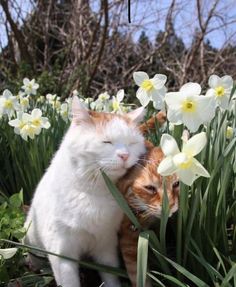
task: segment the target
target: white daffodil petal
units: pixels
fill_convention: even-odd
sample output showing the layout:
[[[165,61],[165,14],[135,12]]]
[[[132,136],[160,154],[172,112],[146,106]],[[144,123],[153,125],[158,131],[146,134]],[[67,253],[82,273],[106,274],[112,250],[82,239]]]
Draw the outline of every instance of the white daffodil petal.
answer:
[[[150,101],[150,98],[146,91],[141,88],[139,88],[137,92],[137,98],[138,98],[140,102],[143,107],[146,107]]]
[[[227,109],[229,106],[229,97],[225,96],[223,97],[217,98],[217,101],[220,107],[224,109]]]
[[[220,82],[220,78],[216,75],[211,75],[208,81],[209,86],[214,89],[215,88],[218,86],[219,86]]]
[[[12,91],[10,91],[7,89],[3,91],[3,97],[7,98],[7,99],[13,96],[11,92]]]
[[[199,115],[202,120],[203,123],[210,122],[213,118],[215,116],[216,102],[214,97],[212,96],[198,96],[198,105]]]
[[[13,119],[15,120],[11,120],[7,123],[11,126],[14,127],[18,127],[20,124],[20,120],[18,119]]]
[[[42,120],[43,126],[42,124],[43,128],[47,129],[50,128],[50,123],[47,118],[43,117],[42,116]]]
[[[13,257],[16,253],[17,252],[17,248],[8,248],[4,249],[0,249],[0,257],[3,257],[5,259],[9,259]]]
[[[197,178],[197,177],[191,169],[187,169],[185,170],[179,170],[175,173],[177,173],[177,175],[181,181],[185,184],[189,186],[191,186],[193,183]]]
[[[159,101],[153,101],[153,107],[158,110],[163,110],[164,111],[165,110],[165,106],[163,101],[161,100],[157,100]]]
[[[162,160],[158,167],[157,171],[160,175],[164,176],[168,176],[171,175],[177,171],[177,169],[173,162],[172,157],[170,156]]]
[[[24,113],[23,112],[22,119],[24,122],[28,122],[31,121],[32,117],[30,114]]]
[[[233,80],[231,76],[227,75],[226,75],[221,78],[222,84],[223,87],[227,89],[228,88],[232,88],[233,86]]]
[[[163,87],[165,84],[167,80],[167,76],[162,74],[157,74],[154,76],[155,77],[151,79],[151,81],[155,89],[159,89],[163,88]]]
[[[133,78],[135,82],[138,86],[142,86],[140,85],[142,84],[144,80],[148,80],[149,78],[148,74],[144,72],[140,71],[136,72],[133,73]]]
[[[159,94],[158,91],[159,90],[153,89],[148,92],[148,93],[151,99],[156,102],[161,101],[162,101],[162,99]]]
[[[28,78],[24,78],[23,81],[23,83],[25,86],[29,84],[30,82]]]
[[[185,84],[181,87],[180,92],[182,94],[186,97],[196,95],[200,95],[201,91],[201,87],[198,83],[194,83],[190,82]]]
[[[200,153],[205,146],[207,142],[206,132],[202,132],[198,134],[189,139],[184,145],[183,148],[183,152],[188,154],[192,156],[194,156]]]
[[[180,110],[177,110],[169,108],[167,111],[167,117],[170,122],[176,125],[182,124],[182,114]]]
[[[33,110],[31,114],[33,118],[40,118],[42,115],[42,111],[41,110],[36,108],[36,109]]]
[[[190,114],[185,113],[182,115],[182,119],[185,126],[192,132],[196,132],[201,124],[202,124],[202,121],[198,114],[195,114],[193,117],[192,113]]]
[[[118,91],[116,97],[119,103],[120,102],[123,100],[124,96],[124,90],[122,89]]]
[[[206,96],[209,97],[207,96],[215,97],[215,90],[211,88],[212,89],[208,89],[205,96]]]
[[[166,157],[167,156],[172,156],[178,153],[179,153],[179,149],[177,144],[174,138],[168,134],[163,134],[161,138],[160,145],[162,150]]]
[[[194,158],[192,160],[193,162],[192,169],[196,176],[210,177],[210,175],[206,169]]]
[[[182,101],[186,98],[179,92],[171,92],[166,94],[164,99],[169,108],[176,109],[180,109]]]

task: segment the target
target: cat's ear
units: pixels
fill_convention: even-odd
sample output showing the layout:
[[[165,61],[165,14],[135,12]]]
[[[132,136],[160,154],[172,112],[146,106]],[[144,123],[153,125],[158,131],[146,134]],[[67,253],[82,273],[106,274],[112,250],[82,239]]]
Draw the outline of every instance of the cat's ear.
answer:
[[[128,113],[127,115],[133,122],[138,123],[142,121],[143,120],[146,113],[146,109],[145,111],[144,107],[140,107]]]
[[[77,96],[74,96],[72,100],[72,121],[77,124],[79,124],[83,122],[86,123],[92,123],[92,121],[88,111],[84,104],[81,102]]]

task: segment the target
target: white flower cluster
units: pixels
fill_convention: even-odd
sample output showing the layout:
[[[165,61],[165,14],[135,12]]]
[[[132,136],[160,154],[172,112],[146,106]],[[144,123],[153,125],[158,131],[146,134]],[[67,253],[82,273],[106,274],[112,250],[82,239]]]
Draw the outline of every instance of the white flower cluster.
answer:
[[[166,75],[156,74],[151,80],[146,73],[140,71],[133,74],[134,81],[139,87],[136,95],[142,106],[146,106],[152,101],[154,108],[161,110],[167,110],[167,117],[169,121],[169,127],[172,131],[174,126],[182,124],[188,128],[190,132],[195,132],[199,129],[200,125],[208,123],[214,118],[217,107],[224,110],[231,109],[233,105],[232,101],[235,100],[235,96],[230,98],[233,87],[233,78],[227,75],[221,78],[215,75],[210,76],[208,84],[210,88],[205,95],[201,95],[201,86],[197,83],[190,82],[183,85],[178,92],[168,92],[164,85],[167,79]],[[180,151],[174,138],[170,135],[166,134],[162,135],[161,142],[161,147],[165,157],[158,167],[158,172],[163,176],[168,176],[176,173],[180,180],[187,185],[192,185],[195,180],[200,176],[206,177],[210,176],[206,169],[194,158],[205,146],[207,141],[206,133],[202,132],[195,135],[190,139],[183,139],[183,146],[182,151]],[[231,139],[234,135],[234,129],[228,125],[226,132],[226,138]]]
[[[50,125],[48,118],[42,116],[42,112],[39,108],[34,108],[31,112],[27,113],[28,109],[30,109],[30,102],[31,96],[35,96],[39,87],[39,86],[34,79],[30,81],[29,79],[25,78],[23,81],[23,85],[20,91],[16,97],[10,91],[6,89],[0,97],[0,118],[4,117],[8,120],[8,124],[14,128],[14,132],[19,135],[25,140],[29,138],[34,139],[35,135],[39,135],[42,129],[49,129]]]
[[[9,121],[9,125],[13,127],[14,127],[14,131],[15,133],[20,135],[23,139],[27,141],[28,137],[29,137],[34,140],[35,135],[39,135],[42,129],[48,129],[50,126],[50,124],[47,117],[42,117],[42,112],[41,110],[36,108],[31,113],[31,114],[21,112],[17,112],[17,118]]]
[[[127,112],[131,110],[131,106],[126,105],[122,102],[125,96],[124,90],[122,89],[117,92],[116,96],[112,96],[112,97],[106,92],[99,94],[97,100],[93,101],[93,99],[92,98],[88,98],[84,101],[86,105],[92,109],[93,110],[101,112],[105,112],[122,113]]]
[[[201,95],[201,86],[197,83],[190,82],[183,85],[178,92],[167,92],[165,85],[167,78],[164,74],[156,74],[151,80],[145,72],[140,71],[133,74],[134,79],[139,88],[136,95],[142,106],[147,106],[150,101],[152,101],[154,107],[162,111],[167,104],[167,118],[171,124],[176,125],[184,124],[191,132],[196,132],[201,125],[210,122],[215,115],[216,107],[218,106],[223,109],[227,109],[231,107],[230,97],[233,86],[233,80],[231,76],[226,75],[221,78],[215,75],[210,76],[208,84],[210,88],[205,95]]]

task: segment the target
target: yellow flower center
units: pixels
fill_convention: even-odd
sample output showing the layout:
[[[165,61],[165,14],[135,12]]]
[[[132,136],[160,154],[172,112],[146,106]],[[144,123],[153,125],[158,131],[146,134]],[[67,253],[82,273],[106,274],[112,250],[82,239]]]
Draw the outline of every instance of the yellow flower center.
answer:
[[[5,100],[4,104],[4,108],[8,109],[12,109],[13,108],[13,104],[11,100]]]
[[[195,112],[196,110],[196,102],[188,100],[184,100],[186,101],[183,101],[182,106],[182,110],[185,112]]]
[[[29,124],[25,124],[22,129],[26,134],[33,136],[35,132],[35,127]]]
[[[120,106],[118,101],[114,101],[113,100],[112,107],[114,111],[118,111],[119,110],[119,106]]]
[[[191,164],[192,166],[192,158],[191,157],[186,161],[184,162],[179,165],[179,168],[183,169],[187,169],[190,168]]]
[[[20,100],[21,105],[23,106],[27,106],[28,104],[28,99],[26,98],[24,98]]]
[[[24,128],[25,124],[22,120],[19,125],[19,128],[22,129]]]
[[[225,92],[225,90],[223,86],[217,86],[219,87],[215,88],[215,92],[217,97],[221,97],[224,96]]]
[[[27,87],[29,90],[32,90],[33,87],[31,83],[29,83]]]
[[[153,82],[152,84],[151,80],[144,80],[141,85],[141,86],[144,90],[149,91],[153,89],[154,89]]]
[[[41,126],[41,120],[39,119],[34,119],[32,122],[33,125],[37,127]]]

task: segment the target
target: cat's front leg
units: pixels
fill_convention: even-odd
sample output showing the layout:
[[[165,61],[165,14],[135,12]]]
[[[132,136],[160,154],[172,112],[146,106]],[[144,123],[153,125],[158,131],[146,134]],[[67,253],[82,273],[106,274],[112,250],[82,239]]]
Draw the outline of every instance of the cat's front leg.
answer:
[[[115,234],[114,238],[108,241],[104,242],[98,246],[97,247],[94,253],[94,257],[95,261],[101,264],[102,264],[113,267],[117,267],[119,266],[119,262],[117,250],[117,237]],[[119,279],[115,276],[108,273],[102,272],[101,271],[100,275],[104,283],[104,287],[120,287],[121,285]]]
[[[58,286],[67,287],[80,287],[79,275],[78,268],[78,264],[75,262],[60,258],[60,257],[50,255],[49,258],[50,263],[53,271],[54,277]]]

